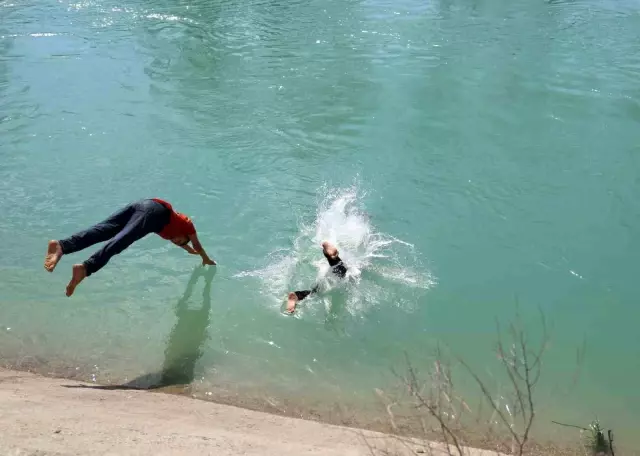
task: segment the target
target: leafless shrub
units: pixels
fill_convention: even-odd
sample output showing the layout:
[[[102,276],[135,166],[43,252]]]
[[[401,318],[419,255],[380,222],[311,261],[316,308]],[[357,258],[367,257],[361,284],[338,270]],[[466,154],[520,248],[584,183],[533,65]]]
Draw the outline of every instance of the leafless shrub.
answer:
[[[541,375],[542,360],[549,338],[545,317],[540,313],[541,335],[537,341],[529,340],[518,318],[504,329],[498,322],[496,352],[500,364],[504,386],[490,389],[488,380],[484,379],[464,359],[444,355],[440,347],[435,350],[435,360],[426,375],[420,375],[407,355],[406,372],[396,375],[401,381],[408,395],[408,403],[388,398],[381,390],[377,390],[378,396],[385,402],[392,428],[398,431],[394,409],[410,408],[421,429],[419,445],[415,439],[397,435],[396,439],[414,452],[437,456],[467,456],[479,454],[473,447],[488,448],[491,454],[507,453],[516,456],[526,455],[531,438],[531,430],[536,417],[535,397],[536,387]],[[457,393],[451,360],[467,375],[480,390],[481,397],[477,404],[477,412]]]

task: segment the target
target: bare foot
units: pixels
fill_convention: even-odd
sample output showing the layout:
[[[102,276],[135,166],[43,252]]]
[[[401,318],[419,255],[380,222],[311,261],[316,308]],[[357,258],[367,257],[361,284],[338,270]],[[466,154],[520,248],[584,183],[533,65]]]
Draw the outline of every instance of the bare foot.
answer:
[[[286,311],[287,313],[292,314],[294,313],[296,306],[298,302],[298,298],[296,294],[292,292],[293,293],[289,293]]]
[[[70,296],[74,293],[75,289],[82,281],[86,276],[86,269],[84,264],[75,264],[72,269],[72,277],[66,289],[66,295]]]
[[[323,249],[325,255],[326,255],[333,258],[337,256],[338,256],[338,251],[336,247],[331,243],[327,241],[323,241],[321,245]]]
[[[45,269],[49,272],[53,272],[57,264],[60,260],[63,254],[59,241],[51,240],[48,244],[47,255],[46,253],[44,264]]]

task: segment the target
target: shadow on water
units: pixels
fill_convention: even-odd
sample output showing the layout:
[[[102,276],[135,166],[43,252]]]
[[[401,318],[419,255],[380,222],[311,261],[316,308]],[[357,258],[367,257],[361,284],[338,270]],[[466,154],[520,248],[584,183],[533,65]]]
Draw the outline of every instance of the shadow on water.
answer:
[[[332,291],[329,295],[324,297],[323,299],[325,306],[325,328],[339,335],[346,335],[345,318],[347,314],[348,296],[348,290],[342,289],[332,290]]]
[[[142,375],[126,383],[118,385],[63,385],[69,388],[87,388],[107,390],[150,390],[174,386],[188,386],[195,378],[196,363],[203,354],[203,346],[207,336],[207,331],[210,321],[211,299],[211,284],[216,272],[216,268],[198,266],[193,272],[183,295],[176,305],[175,310],[177,321],[169,335],[165,355],[164,365],[161,372]],[[202,295],[202,305],[195,309],[189,308],[188,302],[200,277],[204,277],[205,283]]]

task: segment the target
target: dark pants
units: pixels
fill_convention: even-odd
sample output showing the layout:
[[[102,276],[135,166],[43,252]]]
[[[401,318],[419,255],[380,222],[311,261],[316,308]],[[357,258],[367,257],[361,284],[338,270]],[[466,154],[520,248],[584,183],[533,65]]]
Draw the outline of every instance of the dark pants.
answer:
[[[119,254],[133,243],[150,233],[159,233],[170,220],[170,210],[160,203],[147,199],[132,203],[112,215],[107,219],[82,232],[77,233],[66,239],[59,241],[62,249],[63,254],[70,254],[84,249],[99,242],[110,241],[101,249],[84,262],[87,276],[96,272],[106,265],[113,256]]]
[[[304,299],[310,295],[318,292],[320,286],[316,285],[313,289],[310,290],[294,291],[294,293],[299,301],[303,300]]]

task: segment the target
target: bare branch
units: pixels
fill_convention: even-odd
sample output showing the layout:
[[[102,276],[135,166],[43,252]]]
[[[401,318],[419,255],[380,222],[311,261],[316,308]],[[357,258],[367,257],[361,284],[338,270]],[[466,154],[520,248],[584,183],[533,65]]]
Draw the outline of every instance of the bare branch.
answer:
[[[496,321],[497,336],[496,347],[499,363],[505,371],[502,377],[495,378],[490,371],[486,379],[497,379],[495,387],[492,380],[488,382],[462,358],[454,357],[481,391],[477,417],[464,399],[457,394],[454,382],[454,370],[447,361],[440,345],[436,345],[434,362],[428,364],[429,369],[425,374],[419,373],[405,351],[406,372],[402,375],[395,374],[402,382],[417,413],[416,420],[426,437],[436,433],[442,445],[426,446],[429,453],[464,456],[466,439],[477,437],[473,428],[466,428],[474,421],[478,425],[488,417],[489,421],[483,427],[483,446],[488,445],[495,451],[508,452],[515,456],[523,456],[526,447],[529,442],[534,422],[537,417],[534,396],[536,386],[541,376],[542,359],[548,345],[549,334],[544,314],[540,311],[541,338],[528,337],[520,320],[520,315],[503,327]],[[401,407],[402,402],[390,400],[384,396],[386,409],[394,431],[400,432],[393,407]],[[583,356],[583,352],[578,351],[578,360]]]
[[[454,431],[446,424],[442,416],[441,410],[435,407],[425,400],[423,396],[419,393],[415,387],[417,384],[417,377],[411,363],[408,362],[408,367],[407,367],[409,378],[408,386],[414,398],[418,400],[419,405],[425,408],[433,418],[435,418],[439,425],[442,433],[442,436],[445,440],[445,444],[450,455],[451,456],[450,448],[451,444],[449,442],[451,439],[453,445],[457,450],[459,456],[463,456],[463,450]]]
[[[528,363],[526,341],[522,332],[520,334],[520,341],[523,359],[523,364],[525,372],[525,384],[528,401],[529,410],[528,411],[529,415],[527,421],[524,433],[520,445],[519,454],[522,454],[524,445],[526,444],[535,416],[535,411],[533,401],[533,385],[530,380],[530,367]],[[526,415],[523,410],[523,417],[526,417]]]
[[[511,425],[509,421],[504,414],[496,404],[489,391],[484,383],[468,364],[463,360],[459,358],[460,363],[464,366],[468,373],[472,376],[476,383],[479,387],[484,396],[487,400],[503,423],[507,428],[514,439],[519,442],[518,436],[513,430]]]
[[[578,429],[585,431],[589,431],[589,429],[580,426],[563,423],[551,420],[553,421],[550,421],[554,424],[561,425],[561,426],[570,427]]]

